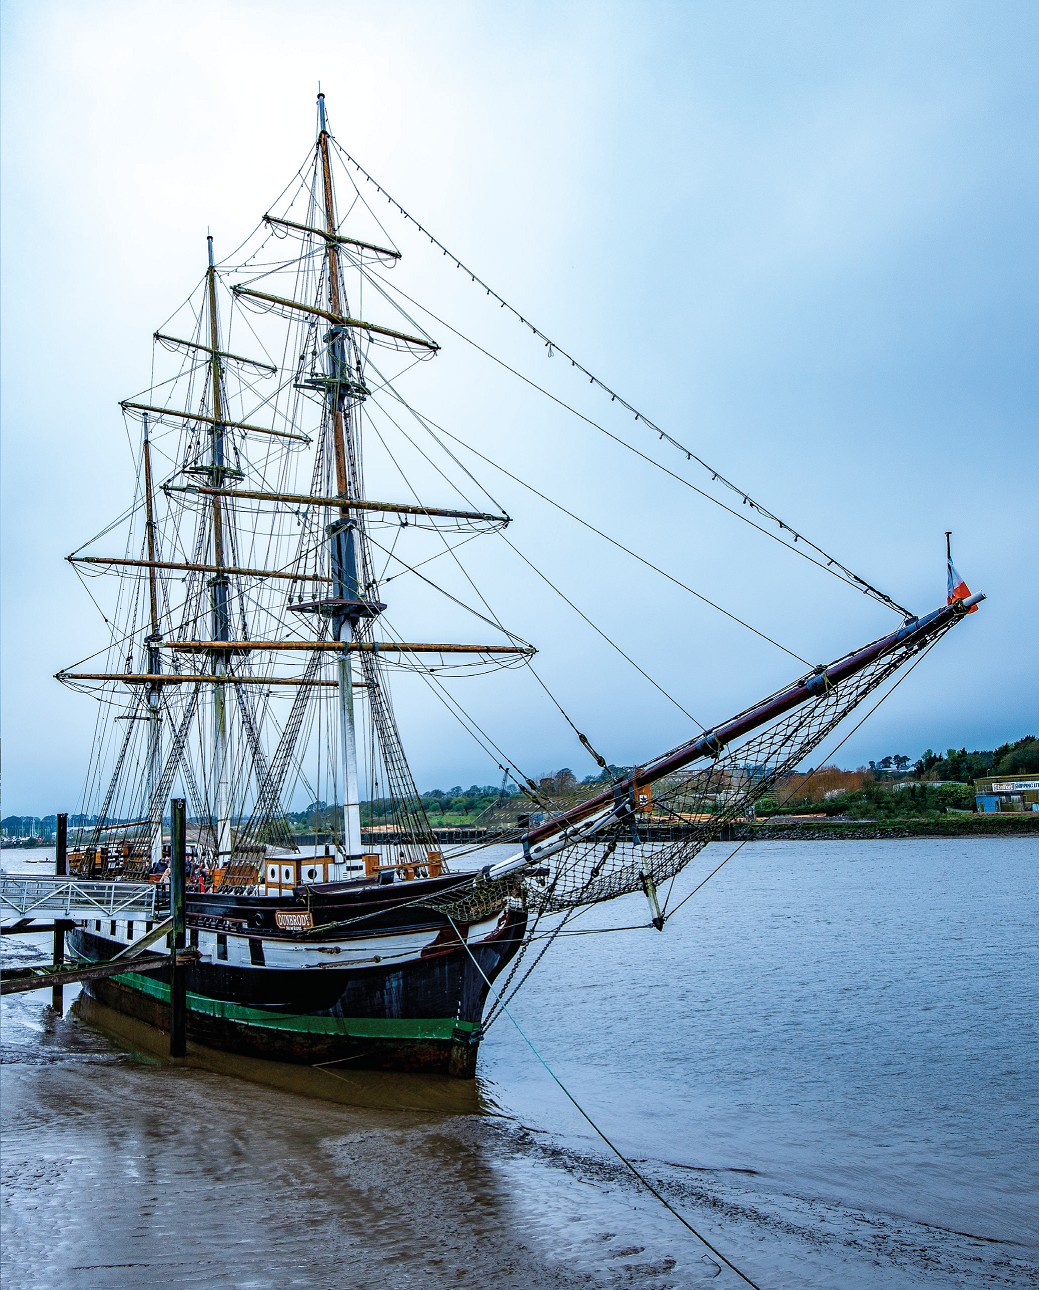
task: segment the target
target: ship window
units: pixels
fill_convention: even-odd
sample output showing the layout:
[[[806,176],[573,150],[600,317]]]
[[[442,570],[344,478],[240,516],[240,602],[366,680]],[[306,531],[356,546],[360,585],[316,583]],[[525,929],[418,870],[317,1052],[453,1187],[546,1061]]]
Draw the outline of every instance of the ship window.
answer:
[[[306,872],[307,879],[310,881],[315,881],[318,876],[318,870],[312,866]]]
[[[189,932],[189,939],[191,947],[198,948],[199,944],[199,932],[197,928],[192,928]]]
[[[117,934],[117,926],[115,920],[110,921],[110,936],[115,937]]]
[[[250,937],[249,941],[250,961],[253,966],[265,966],[265,960],[263,943],[261,939]]]
[[[128,940],[133,940],[133,931],[134,925],[133,921],[127,921],[127,930],[126,935]]]
[[[216,933],[216,955],[217,959],[226,961],[228,958],[228,948],[227,935],[220,933]]]
[[[278,866],[274,865],[270,865],[268,870],[269,880],[276,883],[278,876]]]
[[[282,881],[286,883],[291,883],[294,877],[293,868],[290,866],[283,866],[282,871]]]

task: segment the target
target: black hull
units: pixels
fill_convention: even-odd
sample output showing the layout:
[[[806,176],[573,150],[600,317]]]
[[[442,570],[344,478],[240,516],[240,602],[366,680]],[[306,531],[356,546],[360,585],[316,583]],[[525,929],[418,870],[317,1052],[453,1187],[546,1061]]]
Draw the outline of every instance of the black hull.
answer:
[[[202,961],[187,967],[187,1038],[207,1047],[263,1059],[300,1064],[349,1063],[352,1068],[445,1074],[461,1078],[474,1077],[488,984],[508,966],[520,948],[526,928],[526,914],[514,910],[494,934],[465,948],[458,944],[400,964],[359,967],[264,968]],[[146,974],[129,972],[84,987],[102,1005],[164,1031],[170,1029],[169,971]],[[126,944],[82,926],[69,932],[69,946],[76,957],[91,961],[108,960]]]

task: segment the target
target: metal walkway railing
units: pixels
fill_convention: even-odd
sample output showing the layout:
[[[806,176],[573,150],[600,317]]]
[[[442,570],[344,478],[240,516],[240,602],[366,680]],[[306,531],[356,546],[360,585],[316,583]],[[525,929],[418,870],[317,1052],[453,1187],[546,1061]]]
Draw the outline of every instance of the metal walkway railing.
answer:
[[[49,915],[58,915],[72,919],[107,918],[133,918],[154,919],[168,911],[168,888],[160,888],[159,884],[53,877],[0,875],[0,919],[14,915],[21,919]]]

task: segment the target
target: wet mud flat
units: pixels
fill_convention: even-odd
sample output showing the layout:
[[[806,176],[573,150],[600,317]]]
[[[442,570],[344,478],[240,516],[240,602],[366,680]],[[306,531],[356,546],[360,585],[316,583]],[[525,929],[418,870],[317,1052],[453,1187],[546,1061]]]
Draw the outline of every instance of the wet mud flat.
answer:
[[[275,1089],[189,1065],[181,1066],[120,1052],[74,1019],[54,1020],[39,1048],[6,1049],[2,1069],[4,1285],[11,1287],[134,1287],[144,1284],[252,1287],[490,1285],[525,1287],[700,1284],[696,1265],[680,1273],[668,1239],[638,1237],[638,1214],[625,1196],[611,1215],[608,1182],[569,1175],[565,1162],[543,1153],[521,1129],[486,1106],[466,1111],[348,1105]]]
[[[667,935],[641,933],[572,939],[514,1004],[518,1018],[577,1098],[680,1213],[764,1290],[1003,1290],[1039,1286],[1034,1129],[1039,1086],[1034,1006],[1035,855],[1026,841],[811,845],[746,849]],[[581,1121],[506,1018],[484,1040],[476,1082],[280,1066],[190,1048],[187,1063],[171,1065],[163,1037],[67,994],[63,1018],[49,1009],[49,990],[7,997],[0,1005],[0,1274],[3,1290],[125,1290],[150,1285],[225,1287],[477,1287],[734,1288],[743,1284],[646,1192]],[[49,958],[50,936],[0,938],[0,968]],[[623,927],[645,914],[620,901],[607,917]]]
[[[121,1290],[146,1284],[249,1288],[366,1286],[405,1290],[433,1285],[524,1287],[680,1287],[740,1285],[615,1160],[592,1146],[568,1141],[504,1115],[484,1085],[459,1084],[468,1109],[445,1087],[446,1109],[436,1109],[437,1092],[358,1073],[347,1078],[343,1101],[334,1101],[128,1050],[74,1014],[61,1018],[39,1003],[5,1019],[0,1088],[2,1096],[3,1281],[12,1290],[60,1285],[73,1290]],[[1039,1275],[1008,1246],[788,1196],[780,1202],[750,1174],[642,1160],[638,1165],[691,1222],[762,1286],[1006,1287],[1039,1284]]]

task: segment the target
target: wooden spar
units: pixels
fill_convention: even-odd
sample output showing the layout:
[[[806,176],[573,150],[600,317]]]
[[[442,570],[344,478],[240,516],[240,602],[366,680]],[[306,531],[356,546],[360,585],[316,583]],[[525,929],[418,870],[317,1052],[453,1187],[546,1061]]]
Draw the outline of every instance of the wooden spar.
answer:
[[[265,222],[322,237],[330,243],[338,245],[347,245],[399,260],[402,256],[399,252],[313,227],[266,214],[263,218]]]
[[[213,261],[213,241],[211,235],[208,239],[209,263],[207,273],[210,331],[210,379],[213,411],[212,424],[212,464],[215,485],[222,483],[223,466],[223,441],[224,419],[222,403],[222,380],[215,280],[215,267]],[[225,563],[223,556],[222,507],[220,496],[215,496],[212,503],[212,518],[214,549],[214,562],[222,568]]]
[[[306,494],[271,492],[236,489],[218,489],[192,485],[181,488],[167,486],[166,492],[184,491],[207,496],[214,495],[229,496],[249,500],[276,501],[333,508],[344,508],[400,514],[408,514],[437,518],[452,518],[493,523],[507,524],[511,522],[510,516],[435,508],[348,498],[317,496]]]
[[[323,318],[334,324],[351,327],[421,347],[434,353],[439,351],[440,347],[436,342],[415,336],[361,320],[344,316],[335,309],[329,310],[236,285],[231,288],[235,296],[244,296]]]
[[[148,413],[144,416],[143,451],[144,477],[145,494],[147,561],[149,584],[151,635],[158,636],[158,605],[156,580],[155,533],[150,446],[148,431]]]
[[[166,641],[161,643],[161,648],[188,652],[197,651],[230,652],[265,651],[318,651],[341,652],[345,649],[349,652],[405,653],[488,653],[531,655],[536,651],[530,646],[432,643],[376,642],[356,640],[346,642],[322,640],[312,641]]]
[[[321,160],[326,231],[331,237],[336,237],[336,226],[333,189],[328,148],[328,134],[325,128],[323,96],[318,95],[321,109],[321,127],[318,139],[318,149]],[[350,492],[346,458],[343,408],[337,399],[333,408],[333,444],[337,491],[344,499]],[[329,320],[342,324],[346,321],[343,315],[339,276],[340,268],[335,243],[330,241],[326,243],[326,260],[328,268],[331,311],[325,311]],[[346,517],[349,509],[344,505],[340,507],[340,515]],[[322,312],[315,307],[313,312],[318,314]],[[270,301],[278,297],[268,297]]]
[[[113,681],[129,684],[145,684],[162,685],[216,682],[223,684],[254,685],[262,687],[275,686],[309,686],[333,688],[339,687],[337,681],[321,679],[293,678],[268,678],[227,674],[112,673],[59,672],[54,678],[64,683],[68,681]],[[359,682],[357,688],[366,688]]]
[[[153,334],[153,339],[163,343],[177,345],[186,349],[199,351],[212,355],[213,351],[211,347],[198,342],[189,341],[157,332]],[[251,366],[272,375],[276,374],[277,370],[275,366],[226,351],[218,350],[218,356]]]
[[[193,412],[161,407],[156,405],[146,405],[130,401],[124,401],[119,405],[125,410],[141,411],[163,417],[167,416],[219,426],[288,439],[309,444],[310,437],[292,432],[277,430],[248,423],[241,423]]]
[[[638,768],[603,792],[527,832],[523,837],[525,847],[541,841],[625,798],[640,785],[650,784],[702,758],[717,756],[727,744],[783,715],[866,668],[872,663],[896,650],[915,644],[920,645],[961,618],[985,596],[978,594],[966,600],[942,607],[921,619],[912,620],[898,630],[823,668],[694,740]]]
[[[308,573],[303,574],[254,568],[187,562],[175,562],[153,561],[124,558],[92,556],[68,556],[70,563],[91,563],[96,564],[161,569],[175,571],[221,573],[246,577],[257,577],[274,578],[305,582],[330,582],[329,576]]]

